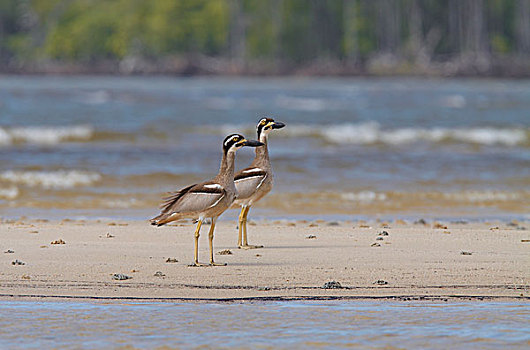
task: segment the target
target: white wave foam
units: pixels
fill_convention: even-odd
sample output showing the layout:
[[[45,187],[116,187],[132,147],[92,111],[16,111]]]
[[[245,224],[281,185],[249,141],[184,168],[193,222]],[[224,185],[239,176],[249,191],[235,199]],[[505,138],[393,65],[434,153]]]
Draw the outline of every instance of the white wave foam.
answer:
[[[114,200],[106,200],[102,205],[108,208],[112,208],[123,209],[131,208],[138,205],[139,201],[137,199],[133,198],[132,199],[126,200],[118,200],[120,199]]]
[[[17,187],[13,186],[6,188],[0,188],[0,198],[10,200],[12,200],[18,197],[19,193],[19,189]]]
[[[0,146],[3,145],[8,145],[12,143],[12,137],[7,131],[0,127]]]
[[[87,125],[79,125],[75,126],[63,126],[54,127],[34,126],[26,127],[0,128],[0,145],[9,145],[15,143],[26,143],[40,145],[54,145],[61,142],[73,140],[78,141],[85,141],[91,139],[94,133],[94,127]]]
[[[101,179],[101,175],[97,173],[74,170],[60,170],[51,172],[39,171],[7,171],[0,173],[0,179],[6,181],[19,184],[22,184],[33,187],[39,186],[46,189],[52,188],[61,189],[72,188],[78,186],[86,186],[98,181]]]
[[[366,202],[381,201],[388,199],[387,198],[386,194],[382,193],[378,193],[370,191],[361,191],[359,192],[352,192],[342,193],[341,196],[342,199],[350,201],[362,202]]]
[[[286,136],[304,136],[319,135],[323,137],[326,141],[334,143],[346,143],[362,145],[367,145],[379,143],[390,145],[399,145],[408,144],[416,142],[441,142],[445,141],[467,143],[482,145],[494,145],[515,146],[523,144],[528,142],[528,130],[521,128],[504,128],[504,129],[488,127],[480,128],[411,128],[383,129],[377,122],[366,122],[368,123],[334,125],[328,126],[316,126],[310,127],[303,125],[291,125],[279,134],[286,134]]]
[[[492,145],[515,146],[525,144],[529,142],[530,129],[520,128],[495,128],[491,127],[471,128],[407,128],[385,129],[378,123],[373,121],[364,123],[349,123],[330,125],[317,125],[289,124],[283,129],[276,133],[274,137],[320,137],[331,143],[344,143],[360,145],[382,144],[391,145],[403,145],[418,142],[426,142],[430,143],[449,142],[465,143],[481,145]],[[250,137],[255,133],[255,127],[249,124],[225,124],[218,126],[210,126],[209,130],[213,133],[220,133],[224,135],[231,133],[239,132]],[[202,132],[205,127],[201,127]]]
[[[472,202],[484,202],[511,201],[523,199],[523,196],[529,195],[522,193],[507,192],[489,191],[463,191],[465,192],[449,193],[443,193],[444,198],[452,200]]]

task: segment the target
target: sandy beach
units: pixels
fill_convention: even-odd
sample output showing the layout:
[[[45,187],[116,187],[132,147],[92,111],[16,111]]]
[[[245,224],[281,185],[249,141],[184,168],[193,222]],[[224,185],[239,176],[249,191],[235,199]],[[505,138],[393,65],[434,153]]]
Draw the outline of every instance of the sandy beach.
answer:
[[[21,298],[91,298],[163,300],[204,300],[347,298],[425,298],[530,299],[530,226],[528,222],[486,222],[482,223],[446,222],[415,223],[398,220],[391,222],[358,222],[294,221],[252,222],[249,228],[249,244],[264,244],[263,249],[239,250],[236,246],[237,238],[236,221],[220,221],[216,228],[215,244],[216,262],[225,262],[228,266],[194,268],[187,265],[193,261],[193,224],[183,223],[157,228],[140,221],[55,221],[20,219],[3,221],[0,225],[1,248],[0,279],[0,297],[4,299]],[[207,224],[201,231],[199,259],[208,262]],[[131,277],[126,280],[114,280],[114,273]]]

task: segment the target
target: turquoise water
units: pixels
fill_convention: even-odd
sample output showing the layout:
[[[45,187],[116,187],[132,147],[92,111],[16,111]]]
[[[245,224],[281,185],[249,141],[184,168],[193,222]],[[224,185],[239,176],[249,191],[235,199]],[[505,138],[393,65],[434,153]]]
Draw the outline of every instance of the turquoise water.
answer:
[[[505,302],[431,302],[349,301],[296,301],[228,303],[156,303],[4,301],[0,303],[0,347],[7,349],[40,349],[63,348],[73,349],[116,348],[124,347],[146,349],[161,347],[185,349],[206,348],[236,349],[245,348],[299,349],[304,348],[331,349],[351,347],[366,349],[527,349],[530,344],[530,307],[528,303]]]

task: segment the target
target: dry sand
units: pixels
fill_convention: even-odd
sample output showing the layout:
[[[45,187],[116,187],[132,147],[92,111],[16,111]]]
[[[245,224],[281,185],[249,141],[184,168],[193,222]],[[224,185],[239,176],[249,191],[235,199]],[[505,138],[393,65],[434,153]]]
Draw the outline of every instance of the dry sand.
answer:
[[[85,297],[94,298],[184,300],[214,299],[219,300],[313,298],[453,298],[458,297],[483,299],[500,298],[530,300],[530,223],[441,223],[448,228],[434,228],[432,223],[425,225],[397,221],[386,225],[375,221],[364,224],[357,222],[261,222],[249,226],[249,243],[265,245],[263,249],[241,250],[236,248],[237,236],[236,223],[232,221],[218,222],[215,239],[216,261],[228,263],[223,267],[187,267],[193,260],[193,224],[183,224],[157,228],[140,221],[122,222],[71,221],[51,222],[27,219],[0,223],[0,298]],[[208,262],[207,225],[203,225],[200,242],[200,261]],[[324,283],[338,281],[343,288],[324,289]],[[112,274],[123,274],[133,278],[126,280],[114,280]],[[230,255],[216,254],[227,249],[231,251]],[[15,260],[21,261],[25,265],[12,265]],[[66,244],[50,244],[61,239]],[[388,236],[378,235],[382,231],[388,231]],[[165,262],[172,257],[178,262]]]

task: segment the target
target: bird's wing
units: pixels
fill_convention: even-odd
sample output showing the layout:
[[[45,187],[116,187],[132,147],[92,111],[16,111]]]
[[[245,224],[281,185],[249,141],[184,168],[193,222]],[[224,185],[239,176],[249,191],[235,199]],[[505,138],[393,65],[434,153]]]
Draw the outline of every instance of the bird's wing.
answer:
[[[240,171],[235,175],[234,180],[235,185],[238,192],[238,199],[244,199],[249,197],[257,191],[267,177],[267,173],[263,169],[259,168],[248,168]]]
[[[184,195],[192,188],[198,184],[194,184],[192,185],[191,185],[174,192],[170,192],[168,196],[163,198],[163,202],[160,206],[161,212],[165,212],[167,211],[178,202],[179,199]]]
[[[225,190],[221,185],[209,182],[190,186],[184,189],[167,198],[165,203],[163,205],[163,211],[178,213],[190,213],[203,211],[216,205],[219,201],[223,199],[226,194]]]

